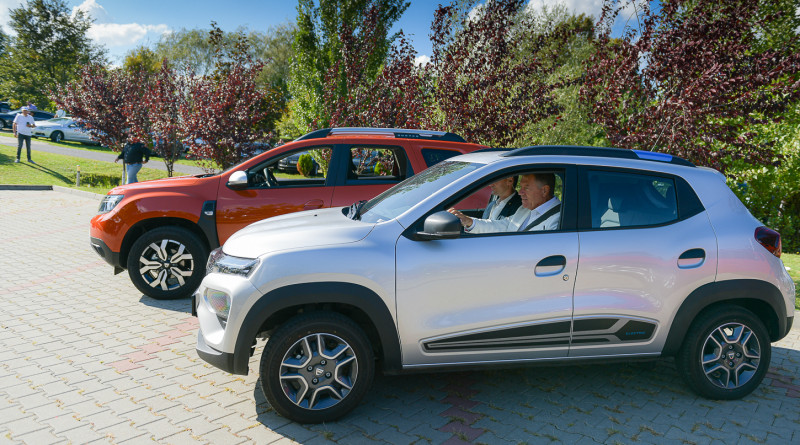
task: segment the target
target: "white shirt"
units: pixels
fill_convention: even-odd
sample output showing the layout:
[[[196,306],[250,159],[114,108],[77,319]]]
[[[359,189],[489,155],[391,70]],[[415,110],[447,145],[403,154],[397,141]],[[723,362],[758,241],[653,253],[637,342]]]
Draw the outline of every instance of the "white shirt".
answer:
[[[477,219],[473,219],[473,223],[470,227],[465,229],[468,233],[480,233],[511,232],[518,231],[560,203],[559,199],[555,196],[532,211],[522,206],[509,218],[499,220]],[[529,231],[546,230],[558,230],[560,219],[560,211],[528,230]]]
[[[492,220],[496,220],[501,218],[500,214],[504,208],[507,203],[513,198],[516,193],[515,191],[508,196],[500,201],[496,201],[491,210],[488,219]]]
[[[557,205],[560,204],[559,198],[553,197],[530,212],[529,217],[520,227],[524,228]],[[557,230],[560,219],[560,213],[556,213],[535,226],[528,229],[528,231],[547,230]]]
[[[20,111],[15,117],[13,122],[17,125],[17,133],[21,135],[30,136],[32,135],[32,129],[25,124],[29,123],[35,126],[35,121],[32,115],[24,116]]]

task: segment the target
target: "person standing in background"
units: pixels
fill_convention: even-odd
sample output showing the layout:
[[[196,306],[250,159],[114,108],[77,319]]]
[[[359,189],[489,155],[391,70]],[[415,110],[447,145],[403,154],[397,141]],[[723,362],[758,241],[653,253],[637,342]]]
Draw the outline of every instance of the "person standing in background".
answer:
[[[126,168],[127,184],[138,182],[137,174],[141,169],[143,164],[148,162],[150,153],[146,146],[142,142],[140,138],[136,136],[129,136],[128,140],[119,156],[115,159],[115,163],[121,159]]]
[[[18,140],[18,148],[15,163],[19,163],[23,142],[25,142],[27,150],[27,159],[29,163],[36,164],[31,158],[31,142],[32,128],[36,127],[34,118],[30,113],[27,107],[22,107],[21,112],[16,115],[13,122],[13,134]]]

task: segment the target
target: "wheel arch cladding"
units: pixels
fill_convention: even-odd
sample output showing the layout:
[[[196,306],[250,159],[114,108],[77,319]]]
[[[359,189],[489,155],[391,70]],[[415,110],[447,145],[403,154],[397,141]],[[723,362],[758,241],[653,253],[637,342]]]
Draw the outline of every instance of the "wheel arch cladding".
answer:
[[[673,321],[662,352],[662,356],[671,356],[677,353],[692,323],[701,312],[715,305],[724,304],[737,305],[749,310],[761,319],[768,331],[771,341],[776,341],[784,337],[788,330],[785,305],[781,292],[772,284],[764,281],[747,279],[708,283],[700,287],[691,293],[684,301],[678,310]]]
[[[259,299],[247,313],[236,341],[234,356],[234,374],[247,374],[249,359],[253,342],[258,334],[271,329],[302,311],[325,310],[342,313],[352,319],[364,330],[378,356],[382,358],[383,370],[388,373],[400,372],[401,366],[401,356],[399,340],[393,316],[381,298],[372,290],[352,283],[336,282],[317,282],[290,285],[271,291]]]

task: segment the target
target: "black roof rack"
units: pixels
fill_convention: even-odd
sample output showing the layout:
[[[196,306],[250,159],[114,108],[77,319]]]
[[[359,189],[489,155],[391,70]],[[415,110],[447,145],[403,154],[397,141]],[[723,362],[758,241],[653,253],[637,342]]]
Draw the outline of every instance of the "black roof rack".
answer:
[[[464,138],[456,134],[447,132],[412,129],[372,128],[366,127],[340,127],[338,128],[329,128],[317,130],[309,133],[296,139],[296,141],[325,138],[330,135],[371,135],[410,139],[419,139],[458,142],[466,142]]]
[[[554,155],[606,157],[628,159],[656,161],[686,166],[695,167],[694,164],[682,158],[664,153],[604,147],[578,146],[564,146],[542,145],[520,148],[511,151],[502,156]]]

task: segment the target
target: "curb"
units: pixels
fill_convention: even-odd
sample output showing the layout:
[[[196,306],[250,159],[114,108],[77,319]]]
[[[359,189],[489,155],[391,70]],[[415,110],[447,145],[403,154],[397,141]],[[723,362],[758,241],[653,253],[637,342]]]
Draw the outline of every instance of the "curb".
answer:
[[[21,190],[36,191],[53,190],[53,186],[47,185],[0,185],[0,190]]]
[[[82,190],[71,189],[67,187],[52,185],[8,185],[0,184],[0,190],[5,191],[55,191],[80,196],[97,200],[101,200],[106,196]]]
[[[99,194],[87,191],[82,190],[78,190],[66,187],[53,185],[52,190],[64,193],[81,196],[86,198],[90,198],[98,200],[102,200],[105,196],[105,194]]]

